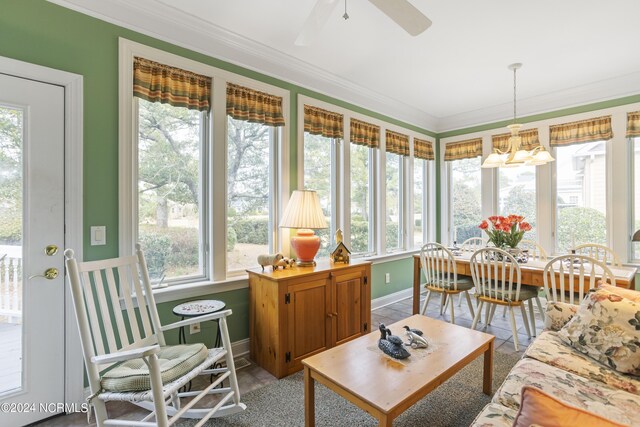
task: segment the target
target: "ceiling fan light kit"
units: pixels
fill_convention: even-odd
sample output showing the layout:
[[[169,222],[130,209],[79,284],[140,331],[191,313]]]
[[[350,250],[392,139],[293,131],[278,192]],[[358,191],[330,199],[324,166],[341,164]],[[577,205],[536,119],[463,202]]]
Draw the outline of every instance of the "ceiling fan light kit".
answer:
[[[546,164],[555,160],[547,150],[540,144],[532,149],[528,150],[521,149],[522,139],[519,134],[522,125],[516,122],[516,71],[522,67],[521,63],[509,64],[508,69],[513,71],[513,79],[514,83],[513,88],[514,93],[513,100],[514,123],[507,126],[511,132],[511,136],[509,137],[507,149],[504,151],[494,148],[492,153],[486,158],[481,167],[484,168],[499,168],[497,167],[510,168],[525,165],[530,165],[537,166]]]

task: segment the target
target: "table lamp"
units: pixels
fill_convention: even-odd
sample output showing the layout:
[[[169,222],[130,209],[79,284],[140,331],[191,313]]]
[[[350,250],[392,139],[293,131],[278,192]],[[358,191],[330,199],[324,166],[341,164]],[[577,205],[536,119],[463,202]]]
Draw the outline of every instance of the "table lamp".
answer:
[[[327,223],[321,208],[319,199],[316,191],[308,190],[294,190],[288,204],[284,212],[280,223],[280,227],[297,229],[297,234],[291,238],[291,245],[295,252],[298,266],[311,266],[315,265],[314,258],[318,251],[320,246],[320,238],[314,233],[313,229],[323,229],[328,227]]]

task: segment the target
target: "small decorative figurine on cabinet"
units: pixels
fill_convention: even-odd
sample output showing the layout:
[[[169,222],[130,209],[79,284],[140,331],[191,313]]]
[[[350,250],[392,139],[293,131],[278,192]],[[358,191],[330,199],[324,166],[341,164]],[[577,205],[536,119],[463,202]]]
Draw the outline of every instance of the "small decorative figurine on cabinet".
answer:
[[[350,263],[350,251],[343,242],[342,229],[337,229],[335,236],[336,242],[335,246],[331,248],[329,256],[332,262],[337,263]]]
[[[278,269],[278,267],[282,267],[284,269],[288,268],[286,267],[292,268],[295,263],[295,259],[292,259],[285,257],[277,261],[273,266],[273,270]]]
[[[273,270],[277,269],[280,261],[284,259],[283,255],[279,253],[274,254],[265,254],[259,255],[257,259],[258,263],[262,268],[263,272],[265,266],[272,266]]]

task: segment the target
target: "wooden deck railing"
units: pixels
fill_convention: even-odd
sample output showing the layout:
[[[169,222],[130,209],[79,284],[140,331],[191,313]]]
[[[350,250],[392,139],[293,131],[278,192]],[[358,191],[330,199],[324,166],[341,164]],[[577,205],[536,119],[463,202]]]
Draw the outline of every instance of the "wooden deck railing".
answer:
[[[22,246],[0,246],[0,317],[5,317],[9,323],[19,322],[22,317]]]

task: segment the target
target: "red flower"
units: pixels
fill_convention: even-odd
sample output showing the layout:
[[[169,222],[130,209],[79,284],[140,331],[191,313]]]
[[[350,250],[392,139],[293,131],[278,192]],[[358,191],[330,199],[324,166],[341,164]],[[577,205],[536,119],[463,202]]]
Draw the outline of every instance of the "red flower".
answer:
[[[479,226],[480,229],[485,230],[488,228],[488,222],[485,220],[483,220],[481,224]]]
[[[513,225],[513,224],[520,223],[524,220],[524,217],[519,215],[511,214],[508,217],[509,222]]]
[[[499,229],[504,232],[507,233],[509,233],[510,232],[512,227],[509,222],[504,222],[500,224]]]
[[[529,231],[533,228],[532,227],[529,223],[522,221],[519,225],[520,231]]]
[[[500,222],[499,221],[500,217],[498,216],[491,216],[487,219],[493,224],[495,225]]]

